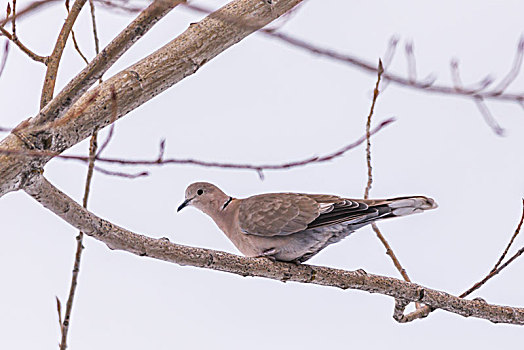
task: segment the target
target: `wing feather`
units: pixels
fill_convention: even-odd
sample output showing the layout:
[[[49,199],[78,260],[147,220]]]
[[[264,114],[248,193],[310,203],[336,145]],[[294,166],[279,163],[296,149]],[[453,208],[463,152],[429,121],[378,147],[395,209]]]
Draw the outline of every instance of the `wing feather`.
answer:
[[[278,193],[274,194],[264,194],[250,197],[246,199],[242,200],[239,210],[239,223],[242,233],[264,236],[273,236],[286,235],[305,230],[309,224],[319,216],[320,210],[319,204],[314,200],[305,195],[293,193]]]

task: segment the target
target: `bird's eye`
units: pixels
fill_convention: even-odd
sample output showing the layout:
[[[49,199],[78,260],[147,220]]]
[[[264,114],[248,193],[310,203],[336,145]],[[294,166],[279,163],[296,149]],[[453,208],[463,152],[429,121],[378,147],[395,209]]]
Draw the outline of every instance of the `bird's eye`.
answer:
[[[200,190],[197,190],[197,195],[202,195],[204,191],[202,189],[198,189]]]

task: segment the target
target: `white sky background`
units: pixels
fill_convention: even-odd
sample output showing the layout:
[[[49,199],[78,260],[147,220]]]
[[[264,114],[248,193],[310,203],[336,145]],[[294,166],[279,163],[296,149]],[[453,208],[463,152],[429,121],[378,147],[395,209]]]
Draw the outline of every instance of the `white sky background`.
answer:
[[[425,319],[402,325],[392,320],[393,298],[355,291],[251,278],[171,264],[108,249],[105,245],[87,236],[69,336],[70,349],[278,348],[350,348],[354,346],[435,349],[464,347],[482,349],[509,347],[523,341],[523,327],[497,324],[438,311]],[[395,116],[399,119],[373,138],[374,198],[424,193],[438,200],[439,210],[391,221],[380,225],[411,278],[424,286],[459,294],[488,273],[507,243],[521,215],[524,164],[519,151],[523,148],[524,110],[516,104],[488,101],[489,107],[508,134],[503,139],[492,132],[471,100],[425,93],[390,85],[379,98],[373,121]],[[362,136],[376,76],[299,50],[255,33],[219,56],[191,76],[117,122],[116,134],[105,154],[113,157],[155,158],[161,138],[167,138],[166,156],[253,163],[282,162],[330,152]],[[451,57],[460,58],[463,82],[479,82],[487,73],[502,78],[510,68],[522,27],[523,1],[355,1],[309,0],[282,30],[317,44],[374,61],[383,54],[392,34],[402,38],[392,69],[405,75],[406,63],[403,48],[406,39],[414,40],[419,76],[437,73],[439,83],[450,83],[449,64]],[[290,170],[266,172],[264,182],[253,172],[174,166],[152,169],[149,177],[130,181],[95,173],[89,205],[92,212],[133,231],[155,237],[167,237],[175,243],[238,252],[207,216],[191,208],[175,214],[188,184],[199,179],[214,182],[236,198],[263,192],[292,191],[335,194],[361,198],[366,178],[364,146],[329,163]],[[0,349],[56,349],[59,339],[55,295],[65,304],[71,278],[76,230],[21,192],[8,194],[0,200]],[[13,126],[38,111],[39,96],[45,71],[12,45],[6,68],[0,80],[0,126]],[[371,229],[365,228],[309,260],[313,264],[399,277]],[[159,48],[203,16],[176,8],[120,59],[105,77],[112,75]],[[40,55],[50,53],[66,12],[58,4],[17,23],[19,38]],[[519,306],[524,304],[523,261],[518,261],[472,296],[481,296],[491,303]],[[45,169],[46,177],[80,203],[84,186],[86,166],[54,159]],[[101,46],[105,46],[134,16],[97,9]],[[57,84],[58,90],[85,65],[68,42],[62,61]],[[86,5],[75,28],[82,49],[93,58],[90,20]],[[87,154],[86,141],[67,152],[71,154]],[[520,77],[509,90],[524,91],[524,78]],[[227,1],[197,2],[216,7]],[[0,0],[0,9],[5,9],[6,1]],[[524,245],[522,236],[515,247]]]

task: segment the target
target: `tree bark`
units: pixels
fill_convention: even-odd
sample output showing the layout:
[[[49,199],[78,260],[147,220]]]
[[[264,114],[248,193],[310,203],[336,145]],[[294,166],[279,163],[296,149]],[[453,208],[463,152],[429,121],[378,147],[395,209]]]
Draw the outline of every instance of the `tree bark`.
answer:
[[[187,265],[221,271],[246,276],[253,276],[267,278],[285,282],[290,281],[328,286],[344,289],[354,289],[391,296],[399,301],[394,310],[395,320],[402,321],[402,312],[408,302],[420,302],[434,309],[440,309],[467,317],[481,318],[496,323],[524,324],[524,308],[517,308],[506,306],[491,305],[482,300],[467,300],[439,291],[393,278],[369,274],[362,270],[350,271],[310,265],[297,265],[292,263],[274,262],[264,258],[248,258],[208,249],[189,247],[172,243],[167,239],[155,239],[126,230],[89,212],[55,187],[40,174],[31,178],[24,190],[45,207],[79,230],[92,237],[103,242],[111,249],[122,250],[144,257],[148,257],[182,265]]]
[[[88,91],[59,119],[40,125],[31,120],[18,127],[18,134],[24,134],[24,139],[11,133],[0,144],[0,148],[21,150],[33,147],[38,149],[56,152],[61,152],[90,136],[93,132],[102,128],[146,102],[186,77],[192,75],[203,65],[228,48],[285,13],[302,1],[300,0],[288,0],[272,1],[272,5],[260,0],[235,0],[211,14],[201,21],[190,25],[188,29],[178,37],[155,52],[132,66],[118,73],[103,83]],[[2,154],[0,158],[0,197],[8,192],[23,188],[26,181],[49,161],[50,157],[38,159],[17,155]],[[119,101],[115,109],[114,101],[114,93]],[[112,111],[116,109],[116,115],[112,116]]]

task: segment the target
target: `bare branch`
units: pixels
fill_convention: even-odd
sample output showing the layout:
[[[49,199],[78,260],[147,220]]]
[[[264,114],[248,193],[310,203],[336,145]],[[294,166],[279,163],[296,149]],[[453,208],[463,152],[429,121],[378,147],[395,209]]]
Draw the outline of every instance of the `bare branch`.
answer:
[[[521,230],[522,225],[524,221],[524,199],[522,199],[523,211],[520,221],[517,227],[508,244],[503,253],[491,271],[492,272],[494,272],[500,265],[506,256],[514,241],[520,232]]]
[[[451,76],[454,86],[457,90],[461,90],[463,89],[463,85],[462,80],[460,76],[459,63],[458,59],[454,58],[450,61],[450,66]]]
[[[485,103],[483,98],[479,97],[476,97],[473,99],[480,112],[488,126],[493,130],[493,132],[499,136],[504,136],[506,131],[502,128],[500,126],[497,122]]]
[[[399,85],[431,93],[469,97],[480,97],[486,99],[494,99],[503,101],[516,102],[524,99],[524,93],[512,94],[514,93],[501,93],[497,91],[481,91],[476,88],[470,88],[458,90],[453,86],[439,85],[434,84],[436,78],[431,75],[422,81],[412,80],[393,73],[386,72],[383,75],[384,80],[393,82]],[[270,29],[263,29],[258,31],[272,38],[277,39],[293,46],[303,49],[316,55],[324,56],[356,67],[368,72],[376,73],[377,69],[375,65],[363,59],[351,55],[345,54],[329,49],[314,45],[306,41],[290,35],[274,31]],[[186,7],[200,13],[210,14],[210,10],[201,6],[190,4],[185,4]],[[234,19],[229,19],[230,22],[239,23]],[[483,83],[491,84],[484,78]]]
[[[204,64],[228,48],[280,16],[298,4],[302,0],[274,0],[271,6],[258,0],[234,0],[217,11],[218,16],[236,18],[240,21],[252,23],[251,28],[243,28],[209,16],[201,21],[190,26],[185,32],[157,51],[87,92],[60,118],[64,123],[50,124],[38,123],[38,118],[33,118],[23,132],[30,137],[36,148],[52,152],[61,152],[91,135],[94,130],[99,130],[110,123],[111,85],[115,88],[118,98],[118,119],[186,77],[194,73]],[[30,159],[20,155],[13,157],[4,154],[0,156],[0,197],[8,191],[20,189],[31,174],[33,169],[42,167],[49,159]],[[0,148],[7,150],[18,150],[26,148],[25,144],[14,135],[10,135],[0,142]]]
[[[367,175],[367,182],[364,193],[364,199],[368,199],[373,180],[372,174],[371,153],[371,135],[370,131],[372,118],[376,102],[379,95],[379,88],[382,75],[384,72],[382,61],[379,59],[377,80],[374,89],[372,102],[366,124],[366,153]],[[375,222],[372,223],[372,228],[380,241],[386,249],[386,253],[391,259],[394,265],[407,282],[411,282],[411,281],[405,269],[403,268],[388,242],[379,229]],[[399,311],[401,309],[396,307],[393,318],[396,318],[398,312],[403,313],[403,309]],[[400,305],[404,303],[398,300],[397,300],[395,305]],[[419,306],[418,301],[417,303],[417,309]]]
[[[47,64],[47,57],[41,56],[35,53],[28,48],[16,37],[12,35],[6,30],[2,27],[0,27],[0,32],[1,32],[3,36],[10,40],[22,50],[29,57],[35,61]]]
[[[56,295],[55,299],[56,298],[57,309],[59,325],[61,331],[62,333],[63,322],[62,324],[62,319],[61,304],[60,300]]]
[[[3,52],[2,59],[0,62],[0,78],[4,70],[7,60],[9,52],[9,41],[6,40],[6,41]]]
[[[87,0],[76,0],[73,5],[64,23],[60,32],[53,51],[48,60],[46,74],[43,86],[40,104],[40,108],[42,108],[52,99],[60,61],[64,49],[67,41],[67,39],[77,17],[86,1]]]
[[[96,22],[95,9],[94,0],[89,0],[90,9],[92,25],[93,35],[95,47],[95,53],[98,55],[100,51],[98,34]]]
[[[0,31],[4,36],[10,40],[22,50],[26,54],[32,59],[39,62],[46,64],[47,62],[47,57],[45,57],[38,55],[21,43],[16,33],[16,25],[15,19],[17,18],[16,7],[16,0],[13,0],[13,4],[11,21],[12,25],[12,34],[5,29],[0,25]],[[11,9],[10,4],[8,3],[6,19],[10,17]]]
[[[77,242],[74,264],[70,288],[68,298],[66,304],[66,308],[61,328],[61,335],[60,350],[65,350],[67,347],[67,337],[70,324],[70,320],[78,279],[82,254],[84,248],[83,243],[84,234],[80,230],[76,238]],[[88,199],[90,191],[91,182],[93,174],[95,158],[97,147],[97,133],[94,133],[90,139],[89,156],[89,161],[85,184],[83,200],[83,208],[87,208]]]
[[[524,308],[520,308],[487,304],[483,301],[462,299],[443,292],[393,278],[374,275],[359,271],[354,272],[324,267],[277,262],[273,262],[264,258],[247,258],[207,249],[189,247],[171,243],[165,239],[155,239],[128,231],[94,215],[78,204],[51,184],[42,175],[36,175],[27,183],[26,192],[48,209],[84,233],[107,244],[110,249],[124,250],[143,257],[148,257],[182,265],[188,265],[236,274],[243,276],[254,276],[283,281],[290,281],[328,286],[344,289],[356,289],[386,295],[407,302],[421,302],[429,306],[467,317],[481,318],[497,323],[524,324]]]
[[[13,5],[12,10],[13,15],[11,20],[12,26],[12,33],[13,37],[16,37],[16,0],[12,0]]]
[[[369,113],[367,118],[366,127],[366,153],[367,175],[367,182],[364,193],[364,199],[368,199],[373,180],[372,176],[371,153],[371,131],[371,121],[375,106],[379,93],[379,88],[382,75],[384,72],[382,61],[379,58],[377,81],[373,93],[373,97],[372,102]]]
[[[388,46],[385,52],[382,60],[384,69],[385,71],[390,66],[393,60],[398,45],[399,39],[397,36],[392,36],[389,41]]]
[[[75,49],[86,64],[90,63],[89,62],[85,55],[82,52],[77,42],[75,32],[73,28],[71,28],[71,35],[72,39]],[[69,4],[69,0],[66,0],[65,2],[65,6],[68,13],[69,15],[70,11]]]
[[[145,171],[140,172],[136,173],[129,173],[114,171],[109,170],[96,166],[95,165],[94,169],[99,172],[105,175],[111,176],[120,177],[128,179],[135,179],[141,177],[149,176],[149,172]]]
[[[414,83],[417,81],[417,76],[416,61],[414,53],[414,49],[413,47],[414,45],[412,41],[408,41],[405,45],[405,49],[406,59],[408,67],[408,79],[412,85]]]
[[[524,253],[524,247],[520,249],[504,264],[500,265],[521,229],[524,219],[524,198],[523,201],[523,211],[522,216],[512,237],[505,250],[491,271],[485,277],[459,296],[459,298],[464,298],[485,284],[490,279],[496,275]],[[395,314],[398,318],[394,318],[402,323],[410,322],[417,319],[425,317],[435,309],[427,305],[426,305],[406,315],[399,316],[396,309]],[[477,298],[475,299],[485,303],[481,298]]]
[[[523,209],[522,216],[516,229],[509,242],[507,246],[495,265],[487,276],[469,289],[460,295],[461,298],[466,297],[486,283],[490,279],[497,274],[519,256],[521,255],[524,248],[521,249],[502,266],[500,265],[506,256],[515,239],[520,232],[522,225],[524,221],[524,198],[523,201]]]
[[[186,0],[156,0],[142,12],[116,37],[76,76],[63,89],[49,104],[42,109],[35,121],[36,124],[53,120],[59,117],[105,73],[121,56],[153,26],[162,18],[174,8]]]
[[[524,52],[524,36],[520,38],[516,52],[513,64],[510,70],[506,76],[502,80],[493,90],[494,93],[502,94],[517,77],[520,71],[522,64]]]
[[[89,62],[87,58],[83,53],[81,50],[77,41],[75,33],[73,29],[71,29],[71,35],[74,47],[75,47],[75,49],[79,55],[86,64],[90,63]]]
[[[188,165],[193,165],[206,167],[219,168],[242,170],[253,170],[259,172],[266,170],[282,170],[304,166],[315,163],[321,163],[330,161],[342,156],[349,151],[357,147],[366,141],[366,136],[363,136],[355,141],[333,152],[319,156],[315,156],[300,160],[281,163],[256,165],[247,163],[225,163],[192,159],[180,159],[176,158],[144,160],[134,160],[115,158],[99,157],[95,157],[96,161],[104,163],[131,166],[156,166],[169,164]],[[21,149],[4,149],[0,148],[0,154],[24,156],[31,158],[40,158],[46,161],[54,157],[65,160],[73,160],[88,163],[90,157],[71,155],[63,155],[57,152]],[[394,117],[383,121],[370,131],[369,135],[372,136],[394,121]],[[161,148],[161,156],[163,156],[163,149]],[[101,146],[98,155],[102,149]]]

